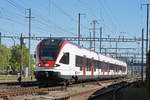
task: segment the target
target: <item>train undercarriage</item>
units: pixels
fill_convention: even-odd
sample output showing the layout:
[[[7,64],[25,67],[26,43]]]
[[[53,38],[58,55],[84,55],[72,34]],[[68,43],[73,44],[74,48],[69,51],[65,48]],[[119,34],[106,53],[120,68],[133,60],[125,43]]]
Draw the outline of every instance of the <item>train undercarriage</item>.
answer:
[[[59,73],[51,71],[37,71],[34,73],[35,77],[39,83],[44,83],[55,84],[63,81],[65,80],[59,77]]]
[[[118,75],[114,76],[107,76],[109,75],[103,76],[95,77],[81,78],[81,76],[70,76],[66,78],[62,77],[59,72],[47,71],[37,71],[33,74],[35,74],[35,77],[40,84],[61,84],[68,85],[74,83],[85,82],[92,81],[103,80],[114,79],[122,77],[126,77],[124,76],[116,76]]]

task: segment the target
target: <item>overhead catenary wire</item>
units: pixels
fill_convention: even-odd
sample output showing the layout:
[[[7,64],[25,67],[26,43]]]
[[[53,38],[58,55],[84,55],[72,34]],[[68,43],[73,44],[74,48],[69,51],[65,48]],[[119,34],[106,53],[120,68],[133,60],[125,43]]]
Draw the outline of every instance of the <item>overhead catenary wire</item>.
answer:
[[[49,19],[49,18],[45,19],[41,16],[37,18],[40,18],[40,20],[42,20],[42,21],[40,21],[39,20],[37,22],[40,22],[41,24],[43,24],[43,25],[47,25],[47,26],[50,25],[49,23],[53,24],[57,29],[62,30],[63,32],[66,32],[67,34],[71,33],[72,35],[75,35],[73,32],[71,32],[61,27],[62,27],[53,22],[52,20]],[[43,22],[42,21],[43,21]],[[45,24],[44,24],[45,23]]]
[[[58,29],[64,31],[62,32],[66,32],[68,34],[76,35],[74,33],[66,30],[60,26],[53,22],[48,19],[48,22],[49,21]],[[11,0],[7,0],[7,1],[11,6],[17,8],[15,9],[21,9],[19,8],[24,9],[26,8],[22,6],[18,4],[19,5],[16,5],[17,3]],[[45,21],[43,22],[46,23],[50,24],[47,22],[47,20],[45,20],[46,17],[45,18],[37,17],[41,20]],[[20,13],[22,13],[21,11]],[[20,11],[21,10],[19,10],[19,11]],[[37,20],[37,22],[38,22],[38,21]],[[44,19],[44,20],[43,20],[43,19]]]
[[[4,0],[7,2],[13,7],[17,9],[18,11],[23,13],[24,12],[23,9],[26,9],[24,7],[12,0]]]
[[[90,15],[97,19],[100,23],[101,21],[101,23],[103,26],[109,28],[107,29],[111,29],[109,25],[106,25],[106,23],[104,23],[104,21],[99,18],[94,12],[96,11],[92,10],[94,9],[90,7],[87,5],[89,4],[84,1],[78,0],[80,4],[81,4],[87,8],[90,12]]]
[[[58,29],[68,34],[77,35],[76,34],[70,31],[66,30],[66,29],[64,29],[62,26],[60,26],[57,24],[54,21],[51,20],[51,21],[49,17],[40,14],[40,11],[36,9],[36,10],[34,9],[35,12],[32,13],[36,14],[40,20],[42,20],[40,21],[41,24],[41,21],[42,21],[42,23],[44,22],[45,23],[50,26],[50,24],[54,25]],[[52,1],[51,1],[52,2]],[[39,14],[40,14],[40,15]],[[43,24],[44,25],[44,24]]]
[[[65,11],[53,1],[51,1],[52,5],[54,5],[58,10],[59,11],[66,16],[72,21],[76,23],[78,22],[78,20],[72,16],[67,12]],[[81,23],[81,26],[87,29],[89,28],[87,27]]]
[[[66,12],[59,6],[53,1],[50,2],[63,14],[68,17],[71,21],[76,22],[77,22],[77,20],[73,18],[70,14]]]
[[[108,7],[105,7],[101,0],[97,0],[99,5],[104,8],[102,9],[106,11],[104,12],[108,14],[108,16],[112,16],[110,18],[112,22],[112,25],[113,23],[116,28],[117,30],[117,25],[119,25],[120,26],[118,22],[117,21],[116,17],[113,15],[112,11],[108,5],[106,6]],[[106,2],[106,1],[105,0],[105,2]]]

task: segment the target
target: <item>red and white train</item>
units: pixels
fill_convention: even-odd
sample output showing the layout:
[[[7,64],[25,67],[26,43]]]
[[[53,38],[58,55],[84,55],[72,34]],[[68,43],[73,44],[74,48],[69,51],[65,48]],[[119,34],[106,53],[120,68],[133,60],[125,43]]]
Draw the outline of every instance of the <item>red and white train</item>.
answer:
[[[80,80],[99,79],[113,78],[125,76],[127,73],[127,65],[125,62],[109,57],[105,56],[94,51],[92,51],[72,43],[58,38],[48,38],[50,39],[45,39],[40,42],[37,47],[36,52],[36,58],[37,66],[35,72],[35,76],[38,81],[43,82],[56,83],[66,81],[70,81],[74,80],[76,81]]]

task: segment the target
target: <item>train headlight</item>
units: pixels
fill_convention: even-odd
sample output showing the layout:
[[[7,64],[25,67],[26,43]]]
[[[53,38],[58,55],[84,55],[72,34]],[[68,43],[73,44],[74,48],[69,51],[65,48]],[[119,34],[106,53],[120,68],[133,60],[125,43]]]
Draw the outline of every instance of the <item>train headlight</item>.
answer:
[[[58,64],[54,64],[54,68],[55,67],[61,66]]]
[[[38,66],[40,67],[41,65],[39,62]]]

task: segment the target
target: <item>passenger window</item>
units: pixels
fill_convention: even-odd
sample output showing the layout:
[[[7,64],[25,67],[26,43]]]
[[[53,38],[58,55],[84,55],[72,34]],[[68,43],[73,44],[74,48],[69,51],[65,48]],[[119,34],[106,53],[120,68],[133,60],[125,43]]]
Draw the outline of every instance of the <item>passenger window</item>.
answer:
[[[69,64],[69,53],[64,53],[64,54],[60,60],[59,62],[65,64]]]

